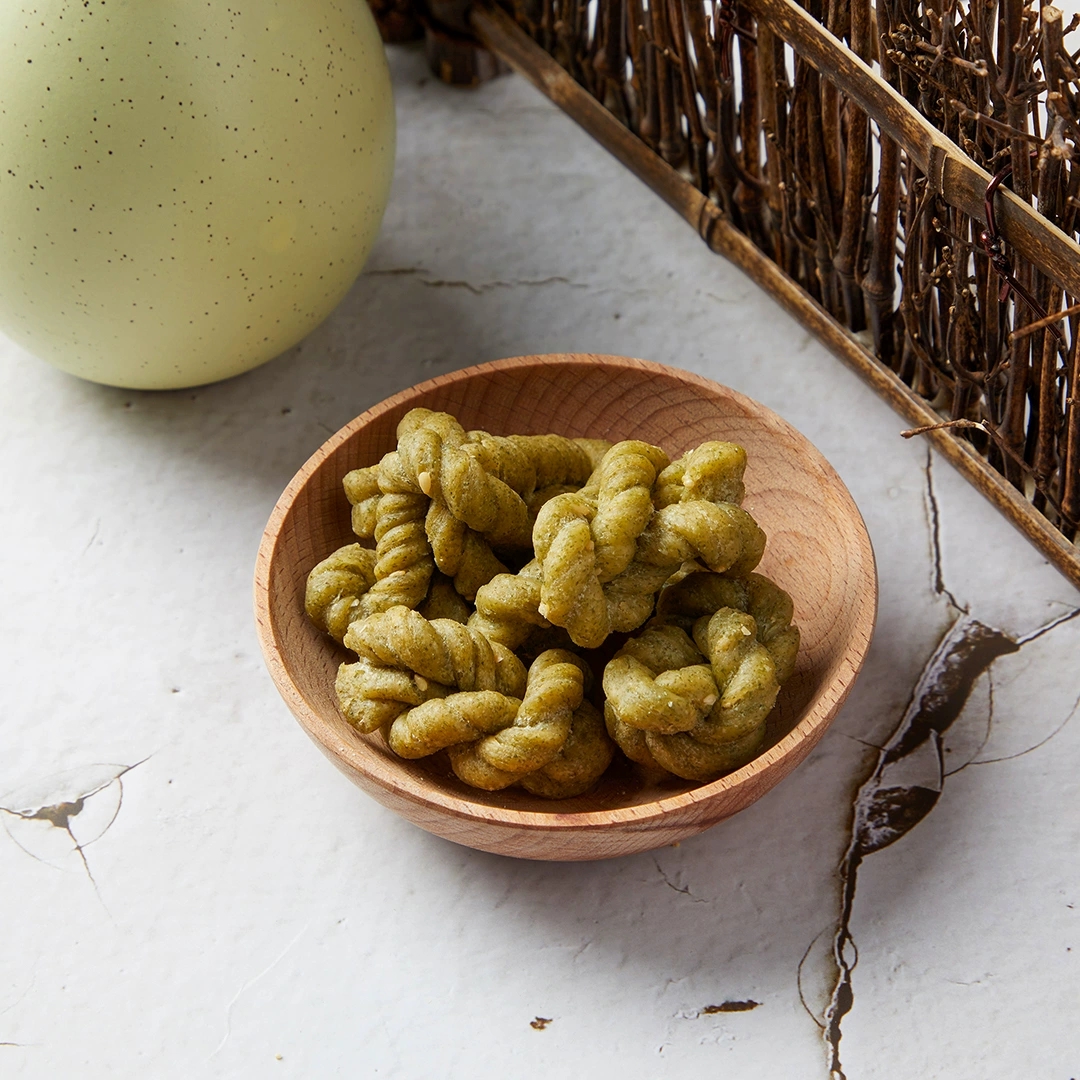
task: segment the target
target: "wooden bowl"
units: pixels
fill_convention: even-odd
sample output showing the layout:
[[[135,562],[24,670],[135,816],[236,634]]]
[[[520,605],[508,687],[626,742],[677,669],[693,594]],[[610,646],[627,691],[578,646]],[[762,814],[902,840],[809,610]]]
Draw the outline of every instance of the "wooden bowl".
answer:
[[[696,375],[643,361],[611,356],[560,354],[514,358],[454,372],[404,391],[365,412],[328,440],[299,471],[274,507],[259,550],[255,578],[255,613],[260,640],[273,681],[306,732],[339,769],[378,801],[426,830],[463,845],[506,855],[547,860],[598,859],[649,850],[695,834],[746,807],[780,781],[810,752],[847,696],[867,654],[876,612],[876,575],[871,545],[859,511],[834,470],[805,438],[764,406]],[[767,532],[768,544],[760,569],[791,594],[803,640],[795,674],[783,688],[769,723],[765,748],[750,764],[704,786],[674,778],[649,784],[628,763],[613,765],[595,792],[555,803],[514,788],[490,794],[464,786],[440,760],[408,761],[393,756],[380,735],[361,736],[344,720],[333,689],[337,667],[349,655],[307,621],[303,603],[306,577],[313,564],[353,538],[341,480],[352,468],[375,463],[396,444],[395,427],[404,413],[415,406],[452,412],[467,429],[481,428],[497,434],[554,432],[569,436],[641,439],[662,446],[672,458],[708,439],[734,440],[748,450],[746,507]]]

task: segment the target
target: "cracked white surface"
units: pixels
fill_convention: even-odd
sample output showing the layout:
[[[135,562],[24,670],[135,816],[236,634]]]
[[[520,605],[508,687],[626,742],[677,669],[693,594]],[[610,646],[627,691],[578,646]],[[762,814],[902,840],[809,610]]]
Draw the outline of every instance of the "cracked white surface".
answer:
[[[417,51],[393,51],[400,126],[398,174],[383,232],[366,272],[333,317],[295,350],[248,376],[211,388],[152,396],[77,383],[0,340],[4,529],[0,551],[2,670],[0,833],[0,1074],[5,1077],[383,1077],[622,1076],[627,1080],[704,1075],[828,1077],[827,1027],[838,976],[833,961],[855,797],[901,724],[926,664],[959,616],[1020,641],[1080,607],[1079,595],[942,461],[927,469],[926,446],[898,438],[904,423],[580,131],[516,78],[467,94],[430,81]],[[819,446],[851,487],[875,542],[881,580],[879,625],[865,672],[832,729],[802,768],[749,810],[680,847],[599,864],[528,864],[457,848],[414,829],[352,788],[305,739],[263,672],[250,619],[250,577],[259,536],[274,501],[297,467],[334,429],[394,391],[437,373],[500,356],[566,350],[623,353],[682,366],[737,388],[777,410]],[[897,842],[862,861],[847,927],[859,953],[839,1047],[845,1075],[860,1078],[1074,1076],[1080,1071],[1077,799],[1080,618],[999,656],[977,679],[941,742],[946,775],[931,811]]]

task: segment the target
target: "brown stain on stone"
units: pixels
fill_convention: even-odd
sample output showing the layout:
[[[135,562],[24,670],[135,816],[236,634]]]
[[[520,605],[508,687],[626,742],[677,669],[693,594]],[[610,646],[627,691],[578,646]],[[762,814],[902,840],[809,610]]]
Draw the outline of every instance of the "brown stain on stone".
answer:
[[[699,1015],[712,1015],[726,1013],[748,1012],[758,1007],[762,1004],[751,999],[745,1000],[729,1000],[720,1004],[708,1005],[701,1009]]]

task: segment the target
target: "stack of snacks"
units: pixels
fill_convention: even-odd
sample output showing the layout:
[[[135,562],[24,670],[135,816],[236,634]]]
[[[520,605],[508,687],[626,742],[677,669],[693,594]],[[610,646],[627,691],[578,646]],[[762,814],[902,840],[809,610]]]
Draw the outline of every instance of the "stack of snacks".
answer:
[[[583,793],[597,782],[618,746],[631,761],[688,779],[708,780],[739,767],[757,753],[781,682],[793,669],[798,643],[789,596],[754,570],[764,551],[765,535],[741,505],[746,454],[735,444],[710,441],[671,463],[663,450],[645,443],[468,432],[450,415],[414,408],[398,425],[398,446],[376,466],[355,470],[343,479],[358,542],[342,547],[309,574],[305,607],[314,623],[358,655],[340,668],[336,688],[344,715],[360,732],[382,731],[395,754],[415,759],[446,750],[454,772],[464,783],[490,791],[518,785],[535,794],[559,799]],[[625,642],[603,670],[604,716],[589,701],[594,653],[609,637],[641,631]]]

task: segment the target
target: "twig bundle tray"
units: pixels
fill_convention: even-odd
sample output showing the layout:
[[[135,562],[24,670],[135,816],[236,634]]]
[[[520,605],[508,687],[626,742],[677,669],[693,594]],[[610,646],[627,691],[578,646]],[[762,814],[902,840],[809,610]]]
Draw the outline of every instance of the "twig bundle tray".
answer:
[[[525,75],[683,215],[712,249],[737,263],[920,430],[1075,583],[1080,585],[1080,410],[1074,407],[1080,322],[1080,161],[1080,58],[1064,42],[1074,28],[1055,7],[1026,8],[1021,0],[909,3],[904,0],[813,0],[804,7],[791,0],[509,0],[501,7],[435,3],[420,12],[437,47],[461,49],[467,27],[489,51]]]

